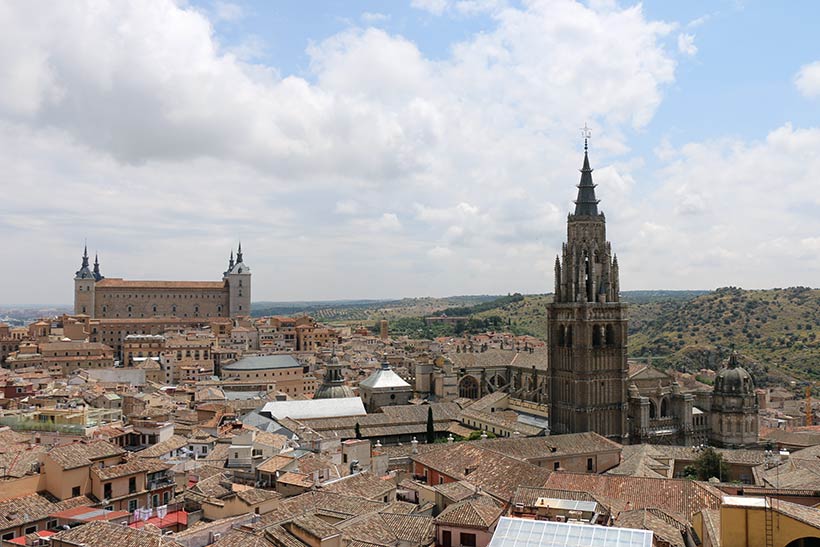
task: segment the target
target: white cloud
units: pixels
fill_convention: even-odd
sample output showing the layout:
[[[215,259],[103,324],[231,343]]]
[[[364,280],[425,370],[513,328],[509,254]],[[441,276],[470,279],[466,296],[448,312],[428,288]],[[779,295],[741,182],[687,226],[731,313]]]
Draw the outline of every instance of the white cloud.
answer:
[[[428,59],[411,40],[377,29],[349,29],[311,46],[305,76],[287,75],[217,41],[209,15],[172,0],[92,3],[72,2],[55,4],[44,0],[4,5],[0,10],[0,153],[4,166],[0,192],[12,198],[0,201],[0,233],[11,254],[35,247],[51,258],[27,284],[48,291],[21,290],[14,270],[0,268],[0,301],[40,298],[69,301],[77,247],[84,238],[100,249],[109,275],[185,278],[213,277],[207,272],[221,272],[228,249],[241,233],[247,258],[258,274],[254,294],[260,298],[317,298],[478,292],[541,291],[552,286],[539,269],[509,268],[508,257],[549,257],[559,250],[581,159],[577,132],[579,111],[597,129],[593,157],[603,205],[614,225],[636,213],[627,205],[635,183],[621,167],[606,168],[606,155],[628,153],[627,131],[647,126],[675,74],[675,63],[664,42],[673,25],[647,19],[639,5],[623,9],[613,5],[592,8],[568,0],[532,1],[516,8],[497,3],[489,27],[454,44],[442,58]],[[424,263],[433,248],[446,248],[476,276],[454,271],[438,276],[425,276]],[[332,260],[345,283],[316,285],[309,272],[322,272]],[[386,270],[378,282],[368,281],[375,261]]]
[[[441,15],[447,8],[449,3],[448,0],[411,0],[411,6],[416,9],[426,11],[434,15]]]
[[[241,5],[230,2],[218,0],[214,3],[214,9],[217,19],[225,21],[234,22],[241,20],[246,15]]]
[[[686,33],[679,33],[677,40],[678,50],[683,54],[689,56],[693,56],[698,52],[697,48],[694,44],[694,35]]]
[[[752,288],[809,284],[820,272],[820,255],[811,251],[814,241],[805,234],[820,233],[820,198],[806,189],[814,187],[814,175],[820,167],[820,160],[814,152],[820,147],[820,129],[798,129],[786,124],[770,132],[763,141],[728,139],[686,144],[668,151],[667,165],[657,176],[664,184],[636,204],[641,215],[616,227],[620,236],[612,243],[629,258],[621,261],[623,288],[671,287],[684,288],[736,285]]]
[[[361,18],[365,23],[372,24],[384,22],[389,20],[390,16],[386,14],[377,12],[364,12],[361,14]]]
[[[806,97],[812,98],[820,96],[820,61],[817,61],[803,66],[798,72],[795,77],[795,84],[799,92]]]
[[[360,205],[354,200],[343,200],[336,203],[335,212],[340,214],[351,215],[357,214],[360,210]]]
[[[449,248],[437,246],[429,250],[428,253],[429,256],[434,259],[443,259],[448,258],[454,254]]]

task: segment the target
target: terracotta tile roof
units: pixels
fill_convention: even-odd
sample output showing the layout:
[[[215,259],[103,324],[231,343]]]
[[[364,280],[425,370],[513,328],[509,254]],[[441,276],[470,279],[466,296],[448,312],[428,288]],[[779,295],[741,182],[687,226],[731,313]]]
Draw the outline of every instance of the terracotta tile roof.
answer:
[[[154,459],[135,459],[125,463],[101,468],[97,467],[92,468],[91,472],[97,476],[101,481],[137,474],[146,473],[154,473],[170,469],[171,465],[165,463]]]
[[[419,506],[415,504],[409,502],[401,501],[396,501],[389,504],[387,508],[382,513],[401,514],[411,514],[417,512]]]
[[[601,502],[587,492],[579,492],[568,490],[550,488],[530,487],[518,487],[510,503],[514,506],[519,504],[530,508],[535,507],[536,503],[539,498],[545,498],[560,499],[576,501],[589,501],[599,503]]]
[[[702,511],[705,534],[710,540],[711,545],[714,547],[720,547],[720,509],[706,509]]]
[[[442,494],[447,499],[453,502],[458,502],[473,496],[476,492],[476,487],[467,481],[455,481],[433,486],[434,490]]]
[[[683,532],[689,527],[684,523],[682,524],[670,517],[664,518],[664,513],[657,509],[639,509],[635,510],[622,512],[615,518],[615,526],[624,528],[643,529],[652,531],[655,537],[661,540],[663,543],[672,547],[686,547]]]
[[[279,483],[304,487],[308,488],[314,485],[313,476],[297,472],[286,472],[277,477],[277,482]]]
[[[322,519],[314,515],[306,514],[293,519],[292,524],[314,536],[321,539],[329,538],[340,534],[340,531],[334,526]]]
[[[398,538],[396,532],[383,520],[379,514],[366,514],[338,523],[337,526],[342,532],[344,541],[357,541],[385,545],[395,545]]]
[[[113,444],[103,440],[96,441],[84,441],[56,446],[47,453],[47,456],[64,469],[70,469],[90,465],[92,461],[124,454],[125,451]]]
[[[476,446],[486,450],[491,450],[524,461],[538,460],[547,457],[556,456],[590,454],[608,451],[620,451],[622,446],[594,432],[572,433],[545,437],[519,438],[512,437],[508,438],[490,439],[474,442]]]
[[[396,489],[396,484],[389,480],[383,480],[369,473],[361,473],[349,476],[325,485],[320,488],[324,491],[356,496],[377,501],[381,500]]]
[[[248,489],[240,490],[236,492],[237,497],[248,505],[255,505],[273,499],[279,498],[283,497],[279,493],[269,490],[257,488],[250,488]]]
[[[229,482],[226,475],[222,473],[218,473],[200,480],[187,491],[201,495],[207,498],[221,498],[230,494],[232,490],[228,488],[225,484]]]
[[[292,464],[296,461],[294,457],[282,455],[274,455],[256,467],[257,471],[272,473],[279,471]]]
[[[134,453],[137,456],[141,458],[154,458],[162,456],[179,449],[188,446],[188,439],[180,435],[173,435],[169,439]]]
[[[452,445],[443,445],[440,449],[421,454],[413,455],[411,459],[456,480],[466,480],[503,500],[509,500],[518,486],[543,486],[550,473],[549,470],[519,460],[493,450],[485,450],[475,442],[462,442]]]
[[[0,530],[18,526],[46,518],[50,514],[77,506],[93,503],[89,498],[82,496],[61,501],[56,501],[48,495],[38,493],[6,499],[0,502]]]
[[[181,544],[168,537],[142,529],[136,529],[104,521],[93,521],[83,525],[60,532],[52,536],[52,541],[63,541],[76,545],[83,545],[87,547],[109,547],[113,545],[120,547],[183,547]]]
[[[487,529],[493,525],[503,513],[505,510],[488,497],[484,496],[479,498],[467,500],[447,506],[436,518],[436,523],[455,526],[461,526],[474,528]]]
[[[771,506],[773,510],[789,517],[793,518],[817,529],[820,529],[820,510],[802,505],[782,500],[770,500]]]
[[[0,438],[0,465],[4,470],[5,477],[12,478],[19,478],[28,474],[32,474],[36,473],[37,465],[44,453],[48,450],[46,446],[39,444],[31,445],[27,443],[5,443]]]
[[[264,532],[267,540],[277,547],[307,547],[307,545],[291,534],[280,525],[276,525],[266,528]]]
[[[309,491],[302,494],[282,500],[274,512],[263,515],[255,527],[264,527],[272,525],[305,513],[314,512],[321,510],[330,510],[343,518],[361,514],[383,510],[387,508],[389,504],[358,497],[322,491]]]
[[[117,288],[140,289],[220,289],[226,286],[225,281],[166,281],[144,280],[127,280],[119,278],[105,278],[95,283],[95,288]]]
[[[390,529],[394,531],[399,540],[409,542],[415,543],[419,545],[427,545],[431,544],[435,536],[435,521],[431,516],[424,515],[400,514],[385,512],[379,513],[382,519]]]
[[[210,545],[210,547],[272,547],[272,543],[267,540],[264,533],[258,532],[253,532],[239,528],[237,529],[232,529],[218,540]]]
[[[600,499],[617,511],[629,509],[658,508],[676,516],[687,520],[695,513],[704,509],[719,508],[723,494],[715,488],[701,482],[684,479],[661,479],[612,475],[598,475],[562,472],[553,472],[545,483],[545,487],[587,492]]]

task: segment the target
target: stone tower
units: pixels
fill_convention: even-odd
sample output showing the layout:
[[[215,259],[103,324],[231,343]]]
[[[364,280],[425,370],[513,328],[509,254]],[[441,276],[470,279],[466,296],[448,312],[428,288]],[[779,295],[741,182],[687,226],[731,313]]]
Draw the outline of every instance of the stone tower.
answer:
[[[95,262],[94,271],[90,268],[88,255],[86,246],[83,253],[81,268],[75,273],[74,284],[74,314],[84,314],[93,317],[95,308],[95,283],[103,277],[99,273],[99,263],[95,257]]]
[[[605,215],[599,211],[588,156],[588,143],[585,137],[585,154],[574,214],[568,215],[567,238],[560,257],[555,258],[555,296],[548,308],[549,333],[548,337],[550,382],[550,429],[553,434],[593,431],[617,441],[627,442],[627,306],[619,300],[618,263],[606,238]]]
[[[750,374],[738,364],[737,353],[733,350],[725,367],[720,370],[715,379],[710,408],[710,443],[716,446],[733,448],[754,447],[758,442],[758,401],[753,380]]]
[[[251,273],[250,269],[243,261],[242,247],[240,242],[236,256],[236,262],[234,263],[232,252],[229,264],[229,268],[224,274],[224,278],[227,282],[229,287],[229,311],[230,317],[243,316],[249,316],[251,312]]]

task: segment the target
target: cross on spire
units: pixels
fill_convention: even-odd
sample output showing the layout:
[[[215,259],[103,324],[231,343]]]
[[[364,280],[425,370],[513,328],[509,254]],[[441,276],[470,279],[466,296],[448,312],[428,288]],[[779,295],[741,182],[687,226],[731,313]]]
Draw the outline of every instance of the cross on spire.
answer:
[[[582,135],[584,139],[584,149],[586,153],[588,150],[588,139],[590,139],[592,135],[591,128],[588,127],[587,123],[585,123],[584,127],[580,128]]]

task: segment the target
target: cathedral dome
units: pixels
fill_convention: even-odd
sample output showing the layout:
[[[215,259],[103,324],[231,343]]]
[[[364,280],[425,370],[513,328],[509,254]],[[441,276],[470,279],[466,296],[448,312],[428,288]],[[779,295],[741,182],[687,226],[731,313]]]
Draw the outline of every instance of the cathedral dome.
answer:
[[[714,393],[718,394],[733,395],[741,395],[754,394],[755,385],[751,375],[743,368],[737,365],[737,353],[733,351],[728,360],[727,366],[720,370],[715,379],[714,388]]]

